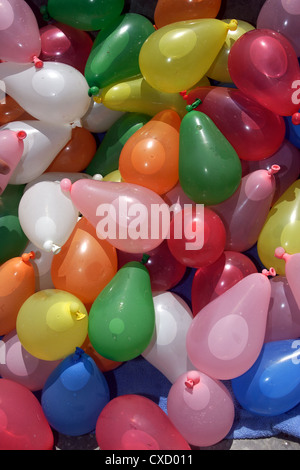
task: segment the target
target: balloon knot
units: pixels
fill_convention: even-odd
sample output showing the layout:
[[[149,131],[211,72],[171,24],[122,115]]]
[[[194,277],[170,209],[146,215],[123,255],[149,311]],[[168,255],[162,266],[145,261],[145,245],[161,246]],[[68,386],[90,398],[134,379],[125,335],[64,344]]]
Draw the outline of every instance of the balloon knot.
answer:
[[[98,95],[100,91],[99,87],[95,86],[94,86],[90,88],[89,87],[88,94],[90,97]]]
[[[238,27],[238,21],[236,19],[232,19],[228,25],[228,30],[232,31],[236,31]]]
[[[60,188],[61,186],[62,191],[69,192],[70,192],[72,187],[72,183],[70,179],[66,178],[62,179],[60,183]]]
[[[40,69],[43,68],[44,63],[36,56],[33,57],[33,62],[36,68],[36,69]]]
[[[96,181],[101,181],[103,180],[103,176],[100,174],[96,174],[91,178]]]
[[[35,254],[32,250],[30,253],[26,253],[22,254],[21,258],[23,262],[28,263],[30,259],[35,259]]]
[[[150,255],[146,254],[144,254],[142,258],[141,262],[143,265],[147,264],[148,260],[150,259]]]
[[[155,24],[153,25],[155,30],[158,30],[158,28]]]
[[[183,98],[185,100],[187,100],[188,97],[187,90],[185,90],[179,93]]]
[[[27,137],[27,133],[24,131],[19,131],[17,134],[17,138],[22,141],[23,140]]]
[[[283,260],[287,261],[288,259],[291,255],[287,254],[284,248],[282,247],[277,247],[275,250],[275,257],[279,259],[283,259]]]
[[[295,125],[299,125],[300,123],[300,113],[298,112],[299,113],[294,113],[292,116],[292,123]]]
[[[50,240],[47,240],[43,245],[43,249],[47,252],[51,253],[51,252],[55,255],[61,252],[61,247],[57,245]]]
[[[269,168],[268,173],[270,176],[275,174],[279,172],[281,168],[279,165],[272,165],[270,169]]]
[[[202,102],[202,100],[201,99],[197,99],[190,105],[186,106],[186,110],[189,112],[196,109]]]
[[[40,12],[42,16],[45,21],[50,21],[51,19],[50,15],[49,15],[47,6],[46,5],[42,5],[40,8]]]
[[[185,382],[186,387],[190,389],[193,389],[195,385],[199,383],[200,381],[200,374],[197,372],[190,372],[187,377],[187,378]]]
[[[73,358],[75,362],[78,362],[85,353],[86,352],[82,349],[78,347],[76,347],[76,349],[74,353]]]
[[[268,277],[269,276],[275,277],[277,273],[276,272],[274,268],[272,266],[269,271],[266,269],[265,268],[262,272],[262,274]]]
[[[101,96],[93,96],[93,98],[94,102],[100,104],[102,103],[102,99]]]

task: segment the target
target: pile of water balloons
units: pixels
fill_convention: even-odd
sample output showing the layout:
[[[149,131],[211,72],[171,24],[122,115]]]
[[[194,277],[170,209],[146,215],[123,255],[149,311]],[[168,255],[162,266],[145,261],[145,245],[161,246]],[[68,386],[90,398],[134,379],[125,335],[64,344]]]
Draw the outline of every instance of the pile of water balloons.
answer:
[[[94,431],[100,450],[181,450],[212,445],[226,437],[233,425],[235,413],[234,399],[254,415],[275,416],[292,409],[300,402],[299,370],[300,324],[300,130],[300,65],[300,9],[298,0],[266,0],[255,26],[238,19],[217,19],[222,0],[157,0],[154,23],[141,14],[124,12],[124,0],[50,0],[40,10],[48,24],[40,27],[30,5],[23,0],[0,0],[0,336],[0,450],[54,449],[54,432],[77,437]],[[171,381],[166,413],[148,397],[133,393],[112,398],[105,373],[141,356]],[[191,305],[172,291],[192,268]],[[245,252],[256,245],[262,271]],[[230,379],[234,397],[224,384]]]

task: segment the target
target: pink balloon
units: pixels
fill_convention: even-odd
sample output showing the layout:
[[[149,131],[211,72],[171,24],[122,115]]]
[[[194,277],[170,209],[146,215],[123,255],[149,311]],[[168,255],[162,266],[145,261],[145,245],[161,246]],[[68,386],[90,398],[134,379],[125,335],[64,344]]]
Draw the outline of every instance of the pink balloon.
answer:
[[[259,13],[257,20],[257,29],[269,29],[277,31],[283,34],[291,43],[297,56],[300,57],[300,38],[299,34],[300,28],[300,15],[299,0],[266,0]]]
[[[190,446],[173,425],[164,411],[155,403],[146,397],[130,394],[117,397],[110,401],[104,408],[100,414],[97,422],[95,431],[97,442],[101,450],[121,450],[125,451],[134,450],[190,450]]]
[[[295,339],[300,338],[300,310],[296,302],[288,282],[285,276],[277,276],[271,279],[270,278],[271,292],[271,297],[266,328],[265,343],[284,340]]]
[[[226,237],[225,250],[244,252],[251,248],[257,242],[259,235],[268,215],[273,199],[275,192],[275,179],[274,174],[279,170],[279,166],[272,166],[271,170],[258,170],[243,177],[240,185],[237,191],[227,200],[215,206],[210,207],[221,218],[226,230]]]
[[[297,56],[290,42],[282,34],[272,30],[264,29],[258,29],[247,32],[236,41],[230,51],[228,61],[228,66],[230,75],[236,86],[248,96],[280,116],[291,116],[297,113],[299,108],[299,101],[297,98],[300,76],[300,69]]]
[[[194,316],[210,302],[224,293],[242,279],[248,275],[257,272],[257,269],[253,262],[247,256],[242,253],[231,251],[225,251],[217,261],[211,265],[198,269],[194,276],[192,284],[192,311]]]
[[[0,357],[5,358],[0,364],[0,375],[4,378],[9,379],[22,385],[32,391],[37,391],[42,390],[50,374],[61,361],[42,361],[28,353],[21,344],[15,330],[14,330],[3,337],[0,343]]]
[[[145,265],[147,268],[150,276],[152,292],[160,292],[169,290],[177,285],[183,277],[187,268],[174,258],[170,251],[166,239],[156,248],[146,254],[150,256]],[[118,251],[118,267],[120,268],[127,263],[131,261],[141,261],[143,257],[143,253],[135,254]]]
[[[35,16],[29,5],[23,0],[2,0],[0,4],[0,58],[4,61],[22,63],[28,63],[36,61],[41,51],[41,42],[38,24]]]
[[[93,41],[87,32],[76,29],[70,26],[57,22],[56,22],[40,28],[41,46],[41,53],[39,58],[43,61],[48,61],[61,62],[72,66],[84,74],[85,66],[93,45]]]
[[[46,419],[41,406],[38,400],[30,390],[23,386],[10,380],[4,378],[0,380],[0,395],[1,399],[0,404],[0,450],[53,450],[54,438],[51,428]]]
[[[192,370],[180,376],[172,386],[168,394],[167,403],[168,416],[173,424],[187,441],[192,445],[199,447],[205,447],[213,445],[221,441],[226,437],[233,425],[235,413],[233,400],[227,388],[221,382],[210,377],[201,371]]]
[[[203,308],[193,319],[186,338],[187,352],[191,362],[196,368],[211,377],[222,380],[229,380],[245,373],[254,363],[259,355],[264,342],[271,291],[270,282],[266,274],[275,275],[273,269],[268,273],[255,273],[247,276]]]
[[[6,187],[9,182],[13,172],[19,163],[23,153],[24,149],[24,145],[23,141],[26,137],[26,133],[22,131],[18,132],[2,129],[4,130],[0,130],[0,195],[2,194]]]
[[[70,180],[62,180],[61,186],[64,191],[70,191],[70,196],[74,204],[81,214],[96,228],[98,237],[106,239],[119,250],[131,253],[146,253],[158,247],[168,235],[170,226],[170,216],[169,207],[162,198],[150,189],[124,182],[113,182],[82,179],[72,185]]]
[[[244,176],[254,171],[261,169],[271,170],[272,166],[276,164],[280,166],[280,171],[274,175],[276,184],[275,193],[272,201],[272,205],[276,202],[287,189],[298,179],[300,172],[300,150],[287,140],[285,140],[278,151],[268,158],[261,161],[252,162],[248,161],[242,161],[243,175]]]
[[[275,255],[276,257],[285,261],[285,274],[290,287],[296,302],[299,309],[300,307],[300,288],[299,290],[300,282],[300,253],[289,254],[285,252],[284,248],[278,247],[275,251]]]

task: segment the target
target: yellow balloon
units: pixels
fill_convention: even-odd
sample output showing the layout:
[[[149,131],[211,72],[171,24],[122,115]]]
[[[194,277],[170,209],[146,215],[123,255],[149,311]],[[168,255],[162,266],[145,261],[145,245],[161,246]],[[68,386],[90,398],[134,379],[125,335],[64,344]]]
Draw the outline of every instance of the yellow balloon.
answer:
[[[285,275],[285,261],[276,258],[274,254],[277,247],[283,247],[287,253],[292,254],[300,252],[300,179],[293,183],[274,205],[271,209],[258,239],[257,248],[259,258],[266,268],[274,267],[278,275]]]
[[[171,109],[177,112],[182,117],[187,113],[186,108],[186,103],[180,94],[174,94],[164,93],[152,88],[145,80],[143,77],[138,77],[127,81],[123,81],[103,89],[100,98],[103,105],[110,109],[118,111],[142,113],[153,116],[166,109]]]
[[[215,80],[226,83],[233,83],[230,75],[228,69],[228,59],[230,51],[235,42],[244,34],[247,32],[256,29],[249,23],[238,19],[238,28],[234,31],[229,30],[224,44],[216,58],[207,73],[207,76]],[[224,22],[229,24],[231,20],[225,18]]]
[[[121,182],[123,181],[121,175],[120,171],[118,170],[116,170],[106,175],[103,179],[103,181]]]
[[[42,360],[52,361],[62,359],[71,354],[84,343],[88,333],[88,316],[87,311],[83,303],[75,296],[67,292],[55,289],[48,289],[37,292],[26,300],[19,311],[17,318],[16,330],[19,339],[24,348],[32,355]]]
[[[139,60],[140,71],[150,86],[162,92],[169,93],[177,93],[192,88],[201,78],[205,76],[210,67],[223,46],[229,30],[236,30],[238,25],[236,20],[233,20],[228,24],[218,19],[204,18],[202,19],[176,22],[165,26],[159,29],[149,36],[144,43],[140,51]]]

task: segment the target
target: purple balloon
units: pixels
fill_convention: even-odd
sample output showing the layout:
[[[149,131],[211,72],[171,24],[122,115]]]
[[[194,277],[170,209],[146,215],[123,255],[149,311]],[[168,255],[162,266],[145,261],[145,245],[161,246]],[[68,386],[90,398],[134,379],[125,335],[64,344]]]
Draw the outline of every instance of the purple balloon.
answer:
[[[291,43],[298,57],[300,56],[300,4],[299,0],[266,0],[259,14],[257,21],[257,29],[272,29],[284,35]]]

